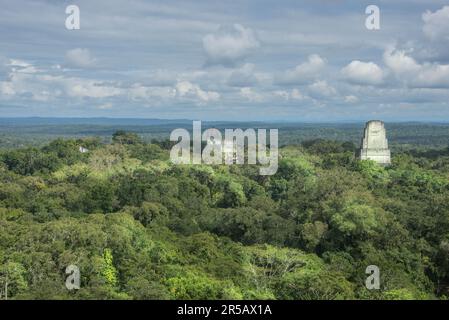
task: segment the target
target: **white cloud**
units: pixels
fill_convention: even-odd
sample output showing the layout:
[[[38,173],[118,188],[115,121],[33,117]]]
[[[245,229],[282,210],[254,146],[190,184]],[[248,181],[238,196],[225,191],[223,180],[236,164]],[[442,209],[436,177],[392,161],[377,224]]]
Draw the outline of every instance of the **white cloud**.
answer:
[[[220,99],[220,94],[215,91],[211,91],[203,90],[200,86],[189,81],[178,81],[175,86],[149,86],[139,83],[135,83],[128,87],[123,87],[123,85],[117,82],[107,82],[99,80],[76,77],[69,77],[66,72],[62,73],[62,70],[53,68],[36,73],[27,72],[23,72],[24,69],[34,68],[34,66],[28,63],[17,61],[13,61],[10,65],[7,81],[0,81],[0,98],[7,99],[15,98],[19,99],[39,101],[49,101],[58,98],[74,101],[66,98],[75,98],[82,99],[86,98],[98,100],[97,108],[103,109],[107,109],[108,103],[113,103],[110,101],[105,102],[101,100],[114,97],[118,99],[127,99],[130,101],[148,101],[158,104],[163,101],[171,99],[170,102],[183,101],[187,100],[194,103],[214,102]]]
[[[285,100],[287,101],[294,100],[301,100],[305,99],[305,98],[299,90],[295,88],[290,91],[284,90],[280,90],[274,91],[274,95],[280,97]]]
[[[307,61],[303,63],[298,65],[293,69],[288,70],[281,74],[276,77],[276,82],[279,84],[302,84],[306,82],[316,78],[319,73],[326,65],[326,61],[317,54],[313,54],[308,57]]]
[[[329,97],[333,96],[337,94],[337,90],[333,87],[328,84],[325,80],[319,80],[308,86],[309,92],[315,97]]]
[[[174,86],[177,80],[178,74],[177,72],[170,70],[162,69],[158,69],[154,71],[145,70],[143,76],[139,76],[139,82],[146,86],[151,87],[161,87]]]
[[[71,79],[67,79],[63,82],[65,82],[67,95],[71,97],[84,98],[103,98],[117,96],[121,94],[122,90],[113,86],[102,84],[104,83],[90,80]]]
[[[398,50],[388,49],[384,54],[384,62],[395,74],[397,78],[401,80],[410,87],[419,88],[449,88],[449,65],[446,65],[426,62],[422,64],[418,63],[413,57],[408,56],[406,52],[402,50]]]
[[[167,99],[176,97],[176,90],[169,86],[158,86],[150,87],[144,86],[140,84],[134,84],[129,88],[128,93],[128,97],[132,100],[138,101],[139,100],[162,99]]]
[[[434,12],[428,11],[423,14],[422,18],[424,22],[423,31],[425,35],[429,38],[433,40],[438,40],[440,39],[448,41],[449,39],[449,6],[445,6],[440,9]]]
[[[39,71],[36,67],[32,65],[32,64],[22,60],[14,59],[10,59],[8,64],[6,65],[12,67],[12,71],[22,73],[35,73]]]
[[[347,103],[355,103],[359,102],[359,101],[358,97],[357,97],[353,95],[348,95],[344,97],[344,101]]]
[[[428,63],[421,66],[421,70],[417,75],[415,79],[411,80],[410,83],[412,87],[431,88],[449,88],[449,65],[430,64]]]
[[[214,102],[220,99],[220,93],[213,91],[204,91],[200,86],[189,81],[178,81],[174,87],[170,86],[145,86],[138,83],[131,86],[128,91],[128,99],[135,101],[143,100],[157,102],[170,99],[189,99],[196,103]]]
[[[278,97],[280,97],[285,100],[289,100],[290,96],[289,92],[285,90],[277,90],[276,92],[275,90],[273,94]]]
[[[8,99],[19,96],[25,97],[37,101],[46,101],[50,99],[51,95],[50,91],[47,87],[36,80],[41,75],[36,74],[37,70],[32,64],[24,61],[11,59],[8,65],[10,69],[8,73],[7,80],[0,82],[0,92],[2,97]]]
[[[12,82],[11,82],[4,81],[0,82],[0,91],[2,95],[7,96],[12,96],[16,94],[16,90],[15,92],[14,87],[12,83]]]
[[[382,84],[384,77],[384,73],[382,69],[376,64],[372,62],[363,62],[358,60],[354,60],[342,69],[341,72],[345,79],[352,83],[359,84],[369,85],[373,85]]]
[[[248,87],[246,87],[240,89],[240,95],[244,98],[251,102],[262,102],[264,99],[263,95],[260,94],[256,92],[252,89]]]
[[[176,84],[176,91],[178,96],[181,97],[191,98],[198,99],[203,102],[215,101],[219,100],[220,96],[219,92],[210,91],[206,91],[202,90],[199,86],[188,81],[181,81]]]
[[[18,67],[26,68],[27,67],[32,66],[31,64],[25,61],[18,59],[10,59],[8,64],[9,66]]]
[[[251,86],[256,85],[258,81],[257,77],[255,73],[255,68],[254,64],[246,63],[240,68],[233,71],[230,75],[227,81],[227,84],[231,86],[238,87],[247,87]]]
[[[295,100],[301,100],[305,98],[298,89],[293,89],[291,92],[290,97]]]
[[[407,55],[405,51],[401,50],[396,50],[393,48],[388,48],[384,53],[383,58],[385,63],[394,73],[399,74],[404,74],[412,72],[418,72],[420,68],[419,64],[411,57]]]
[[[22,73],[37,73],[39,71],[36,67],[32,66],[28,66],[28,67],[18,69],[17,72]]]
[[[26,64],[15,61],[11,70],[8,76],[8,80],[0,83],[0,91],[2,95],[9,96],[15,95],[27,99],[31,99],[37,101],[48,101],[63,95],[68,97],[83,98],[102,98],[116,96],[122,94],[122,90],[110,84],[106,84],[101,81],[71,77],[67,77],[60,75],[57,76],[45,73],[43,69],[40,73],[31,72],[28,70],[35,70],[34,66],[30,64]]]
[[[207,56],[207,60],[208,64],[219,64],[227,66],[235,64],[245,58],[256,49],[260,46],[260,44],[256,37],[254,32],[250,29],[246,28],[239,24],[235,24],[230,27],[220,27],[217,33],[206,35],[203,39],[203,47]]]
[[[113,104],[109,102],[102,104],[97,107],[99,109],[104,110],[111,109],[113,106]]]
[[[89,50],[84,48],[75,48],[77,49],[68,50],[66,53],[65,57],[66,61],[70,66],[79,67],[83,68],[92,66],[97,61],[92,56]]]

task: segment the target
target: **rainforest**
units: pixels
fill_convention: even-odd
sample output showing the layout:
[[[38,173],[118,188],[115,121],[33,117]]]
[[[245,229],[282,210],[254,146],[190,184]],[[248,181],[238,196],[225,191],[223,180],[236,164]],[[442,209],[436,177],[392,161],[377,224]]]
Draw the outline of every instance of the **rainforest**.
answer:
[[[357,145],[344,127],[319,129],[338,138],[294,140],[295,131],[281,130],[278,171],[272,176],[261,176],[257,165],[174,165],[168,158],[173,143],[166,139],[146,139],[144,134],[118,129],[112,135],[56,138],[26,145],[11,146],[4,134],[0,158],[0,298],[9,299],[446,299],[449,292],[449,150],[437,137],[424,148],[420,143],[422,136],[402,144],[399,137],[403,133],[410,138],[411,126],[392,127],[392,165],[384,168],[369,160],[359,161],[354,156]],[[380,275],[380,288],[372,291],[365,286],[366,268],[371,265],[378,266]],[[79,267],[81,285],[78,290],[68,290],[65,284],[69,264]]]

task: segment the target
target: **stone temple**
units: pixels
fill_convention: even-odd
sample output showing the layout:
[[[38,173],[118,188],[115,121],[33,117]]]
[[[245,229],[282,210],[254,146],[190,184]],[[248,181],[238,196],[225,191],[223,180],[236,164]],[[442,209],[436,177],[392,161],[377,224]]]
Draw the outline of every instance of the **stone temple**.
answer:
[[[386,132],[385,127],[383,122],[378,120],[371,120],[366,123],[360,149],[358,151],[358,158],[361,160],[365,160],[369,159],[374,161],[381,165],[386,166],[391,164],[391,155],[390,151],[388,147],[388,141],[386,137]]]

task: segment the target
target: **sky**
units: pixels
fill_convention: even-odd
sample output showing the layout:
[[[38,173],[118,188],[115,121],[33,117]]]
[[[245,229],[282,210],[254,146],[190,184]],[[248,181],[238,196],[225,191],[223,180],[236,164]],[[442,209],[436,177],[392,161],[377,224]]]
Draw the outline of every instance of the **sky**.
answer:
[[[374,119],[389,121],[449,121],[449,1],[423,0],[344,1],[340,0],[275,0],[204,1],[176,0],[154,1],[132,0],[75,0],[69,1],[45,0],[0,0],[0,117],[119,117],[218,120],[356,121]],[[376,5],[380,10],[380,30],[369,30],[364,23],[369,15],[364,12],[368,5]],[[74,4],[80,9],[80,30],[66,29],[66,8]]]

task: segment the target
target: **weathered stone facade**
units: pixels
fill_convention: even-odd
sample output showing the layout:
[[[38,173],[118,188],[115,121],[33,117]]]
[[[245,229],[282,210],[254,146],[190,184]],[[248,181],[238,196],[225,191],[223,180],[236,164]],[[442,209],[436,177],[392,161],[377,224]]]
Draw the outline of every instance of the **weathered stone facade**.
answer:
[[[388,141],[386,137],[386,131],[383,122],[378,120],[371,120],[366,123],[360,149],[358,151],[358,158],[362,160],[369,159],[375,161],[380,164],[385,166],[391,164],[391,155],[390,151],[388,147]]]

